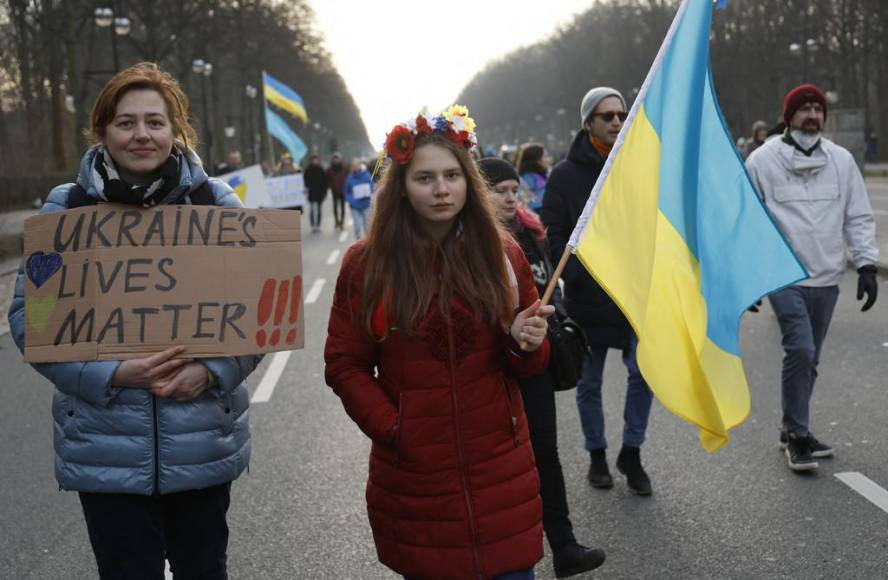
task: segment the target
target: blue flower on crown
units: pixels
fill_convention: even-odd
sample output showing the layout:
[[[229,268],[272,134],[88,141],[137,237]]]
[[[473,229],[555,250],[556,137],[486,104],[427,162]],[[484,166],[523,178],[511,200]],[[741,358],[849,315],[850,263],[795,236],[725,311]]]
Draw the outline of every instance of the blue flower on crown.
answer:
[[[450,125],[447,119],[443,115],[433,118],[433,128],[434,132],[441,134],[447,134],[450,129]]]

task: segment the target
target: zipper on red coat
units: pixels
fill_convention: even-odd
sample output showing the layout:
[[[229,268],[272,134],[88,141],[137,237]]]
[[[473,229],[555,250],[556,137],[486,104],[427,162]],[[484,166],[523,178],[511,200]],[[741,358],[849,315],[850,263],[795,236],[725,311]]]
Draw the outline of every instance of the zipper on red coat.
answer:
[[[453,402],[454,419],[457,442],[457,452],[459,469],[469,520],[473,554],[476,570],[479,579],[483,578],[478,550],[477,532],[475,528],[474,516],[472,507],[462,449],[462,442],[460,425],[456,375],[455,370],[455,352],[452,328],[448,323],[449,368],[451,376],[451,391]]]
[[[152,404],[154,419],[153,423],[154,437],[154,494],[156,495],[160,493],[159,488],[159,440],[158,417],[157,397],[152,394]]]

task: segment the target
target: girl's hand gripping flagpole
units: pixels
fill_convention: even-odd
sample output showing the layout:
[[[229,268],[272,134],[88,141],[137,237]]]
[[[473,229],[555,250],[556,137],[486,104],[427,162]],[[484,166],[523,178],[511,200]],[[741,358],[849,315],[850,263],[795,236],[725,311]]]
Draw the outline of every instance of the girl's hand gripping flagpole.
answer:
[[[569,258],[574,248],[567,244],[562,255],[543,295],[539,307],[541,308],[547,305],[551,297]],[[527,350],[528,346],[527,341],[523,341],[519,344],[522,350]]]

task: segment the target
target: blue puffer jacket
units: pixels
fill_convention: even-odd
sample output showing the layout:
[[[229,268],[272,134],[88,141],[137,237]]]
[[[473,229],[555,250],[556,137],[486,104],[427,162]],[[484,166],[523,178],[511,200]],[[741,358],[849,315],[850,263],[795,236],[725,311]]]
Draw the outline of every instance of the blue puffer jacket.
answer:
[[[33,364],[34,368],[56,386],[51,409],[54,423],[55,471],[60,487],[67,490],[147,495],[205,488],[235,480],[248,464],[250,456],[249,395],[244,380],[262,359],[261,355],[199,359],[218,379],[217,384],[192,401],[182,402],[156,397],[146,390],[137,388],[110,388],[109,383],[121,361],[100,361]],[[209,179],[195,155],[191,154],[181,168],[180,181],[163,203],[170,203],[186,192],[192,192]],[[24,266],[20,266],[9,317],[12,336],[21,351],[24,347]],[[99,148],[93,148],[83,157],[77,181],[89,196],[97,196],[92,180],[92,162]],[[216,179],[210,179],[216,206],[241,207],[239,199],[228,185]],[[67,196],[71,183],[52,189],[41,212],[53,212],[67,209]]]

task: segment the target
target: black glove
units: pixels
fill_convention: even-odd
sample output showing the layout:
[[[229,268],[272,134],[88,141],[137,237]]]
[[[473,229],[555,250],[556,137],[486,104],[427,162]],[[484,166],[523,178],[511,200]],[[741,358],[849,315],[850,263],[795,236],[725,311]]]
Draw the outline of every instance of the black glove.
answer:
[[[755,313],[759,312],[760,308],[759,308],[762,304],[762,300],[758,300],[753,304],[748,307],[748,311],[751,312]]]
[[[862,305],[861,311],[866,311],[870,309],[876,301],[878,292],[878,285],[876,276],[877,268],[873,265],[867,265],[858,269],[859,278],[858,280],[857,299],[861,300],[866,293],[867,298],[866,302]]]

